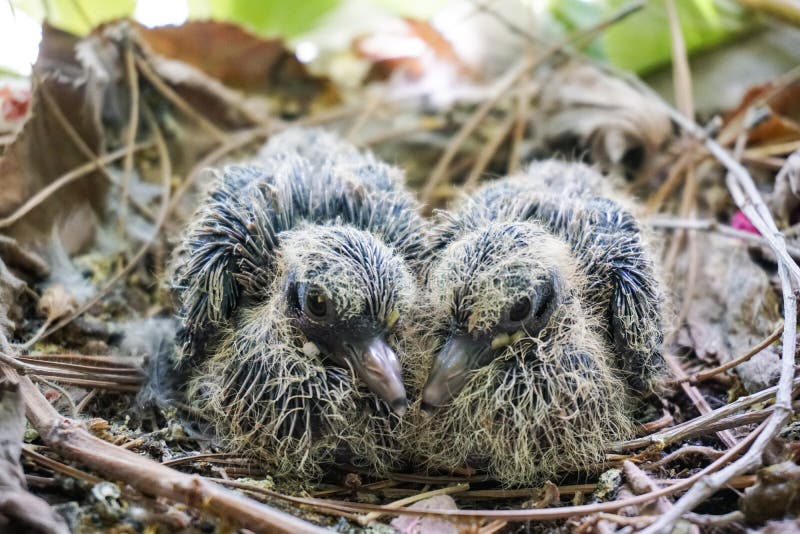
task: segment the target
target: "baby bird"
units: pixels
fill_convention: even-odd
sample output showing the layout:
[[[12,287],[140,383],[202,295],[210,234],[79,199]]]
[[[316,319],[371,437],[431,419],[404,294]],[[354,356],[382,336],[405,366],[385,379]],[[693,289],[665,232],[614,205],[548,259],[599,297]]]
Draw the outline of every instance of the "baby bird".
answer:
[[[407,439],[412,455],[432,468],[451,470],[467,466],[482,470],[506,485],[537,483],[561,471],[581,469],[601,459],[607,443],[628,436],[634,426],[629,413],[633,390],[652,387],[663,365],[661,353],[663,294],[634,216],[614,201],[593,195],[604,187],[601,175],[578,163],[546,162],[532,165],[526,175],[490,183],[449,213],[441,213],[432,238],[433,257],[426,269],[427,299],[420,306],[421,324],[426,332],[408,367],[416,371],[409,386],[421,395],[421,413],[412,418]]]
[[[348,461],[384,472],[394,461],[396,453],[390,433],[407,404],[398,357],[398,333],[415,297],[414,267],[427,247],[423,221],[414,198],[403,190],[401,173],[323,131],[296,129],[272,137],[253,164],[229,166],[222,170],[199,208],[176,254],[173,285],[180,307],[177,359],[187,399],[215,424],[218,436],[234,450],[258,455],[274,464],[278,475],[319,476],[321,464],[346,455]]]

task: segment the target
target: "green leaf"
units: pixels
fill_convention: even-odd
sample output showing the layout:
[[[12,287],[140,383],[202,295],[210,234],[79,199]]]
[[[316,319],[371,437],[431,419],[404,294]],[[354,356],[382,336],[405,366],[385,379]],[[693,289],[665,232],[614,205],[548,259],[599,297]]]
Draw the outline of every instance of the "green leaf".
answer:
[[[236,23],[258,34],[265,36],[275,36],[292,37],[312,29],[321,18],[339,4],[339,0],[222,0],[189,0],[189,16],[194,19],[212,19]]]
[[[622,68],[639,72],[646,72],[670,62],[671,58],[671,42],[668,18],[663,0],[651,0],[643,9],[608,29],[604,34],[602,39],[605,55],[610,62]],[[752,27],[754,23],[736,3],[719,0],[675,0],[683,36],[689,53],[715,46]],[[608,15],[629,2],[625,0],[606,0]]]
[[[136,0],[11,0],[14,9],[19,9],[40,20],[46,21],[57,28],[79,35],[84,35],[90,32],[95,26],[113,19],[132,16],[136,5]]]

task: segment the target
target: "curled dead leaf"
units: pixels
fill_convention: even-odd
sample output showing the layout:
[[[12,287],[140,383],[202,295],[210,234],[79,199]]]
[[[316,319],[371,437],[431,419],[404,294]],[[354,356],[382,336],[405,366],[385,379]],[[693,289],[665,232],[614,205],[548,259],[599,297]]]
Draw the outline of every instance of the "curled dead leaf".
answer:
[[[744,495],[740,500],[741,509],[749,522],[761,522],[771,519],[781,519],[785,517],[800,517],[800,466],[789,460],[760,469],[757,474],[757,481],[755,485],[746,489]]]
[[[78,303],[74,296],[67,291],[62,285],[58,284],[49,287],[44,291],[38,303],[38,308],[39,312],[46,316],[48,321],[52,322],[72,314],[78,309]]]
[[[632,178],[644,173],[651,167],[653,158],[670,137],[672,132],[669,117],[657,103],[631,86],[621,79],[607,75],[594,66],[583,64],[569,64],[557,70],[543,81],[539,110],[534,116],[534,129],[537,147],[548,152],[559,152],[568,156],[585,154],[605,171]]]

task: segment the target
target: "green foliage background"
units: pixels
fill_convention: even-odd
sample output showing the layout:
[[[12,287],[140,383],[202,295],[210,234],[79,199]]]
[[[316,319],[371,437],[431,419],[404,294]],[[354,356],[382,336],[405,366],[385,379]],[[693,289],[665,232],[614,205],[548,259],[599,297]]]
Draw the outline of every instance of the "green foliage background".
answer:
[[[295,37],[313,29],[344,0],[188,0],[190,18],[222,20],[237,23],[260,35],[271,36]],[[590,46],[590,52],[622,68],[645,73],[668,62],[671,55],[669,29],[663,0],[650,0],[644,9],[610,28]],[[734,0],[675,0],[689,53],[719,44],[751,28],[755,24]],[[132,16],[137,0],[10,0],[14,7],[63,29],[85,35],[94,25],[119,17]],[[528,3],[547,2],[546,7],[553,19],[566,32],[595,23],[626,4],[630,0],[519,0]],[[394,14],[426,19],[453,0],[371,0]]]

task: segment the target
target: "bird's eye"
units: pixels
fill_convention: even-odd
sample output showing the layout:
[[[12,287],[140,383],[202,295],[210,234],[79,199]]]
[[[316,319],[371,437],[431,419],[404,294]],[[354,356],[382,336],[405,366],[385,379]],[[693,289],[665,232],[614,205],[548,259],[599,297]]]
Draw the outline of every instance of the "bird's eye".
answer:
[[[305,305],[305,310],[308,315],[316,319],[324,319],[328,313],[328,300],[325,294],[319,288],[311,288],[306,292]]]
[[[511,308],[509,312],[509,320],[516,322],[522,321],[528,317],[531,311],[532,306],[530,298],[526,296],[518,300]]]

